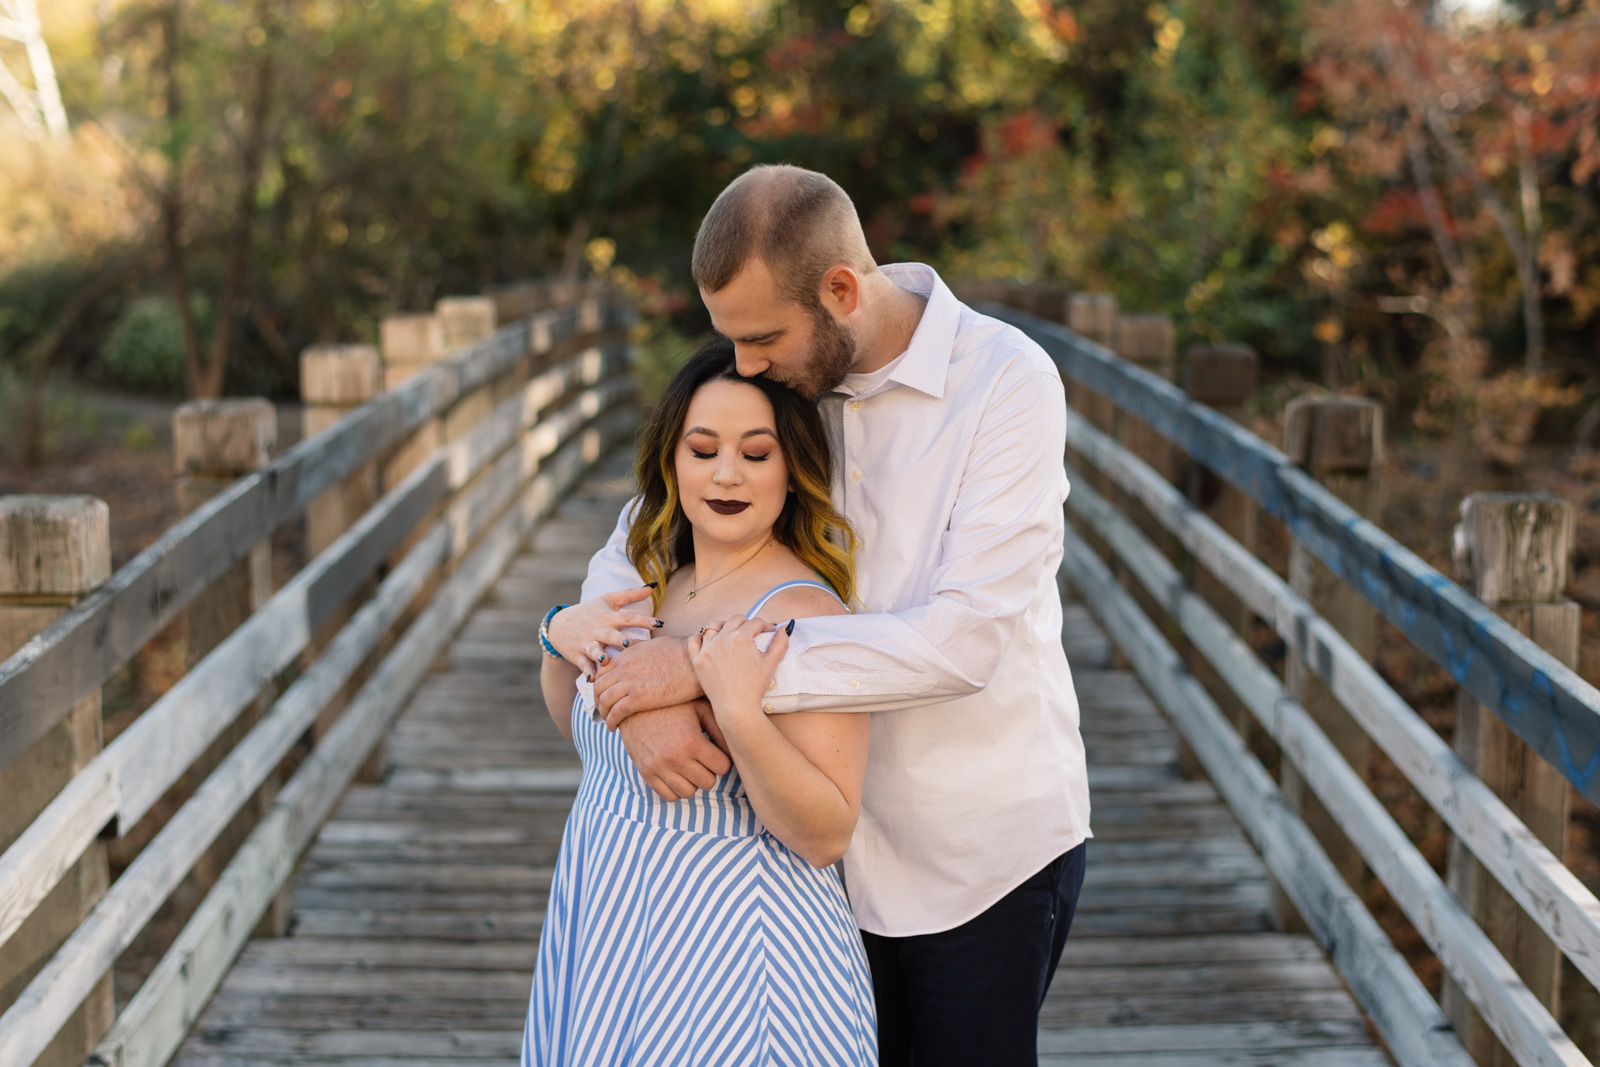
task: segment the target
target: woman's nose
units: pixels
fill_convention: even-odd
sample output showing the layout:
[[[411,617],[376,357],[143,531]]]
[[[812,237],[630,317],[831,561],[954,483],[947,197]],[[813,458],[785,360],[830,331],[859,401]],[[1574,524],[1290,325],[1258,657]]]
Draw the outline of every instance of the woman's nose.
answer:
[[[726,485],[737,484],[740,477],[738,464],[734,456],[721,456],[716,463],[712,481],[720,485]]]

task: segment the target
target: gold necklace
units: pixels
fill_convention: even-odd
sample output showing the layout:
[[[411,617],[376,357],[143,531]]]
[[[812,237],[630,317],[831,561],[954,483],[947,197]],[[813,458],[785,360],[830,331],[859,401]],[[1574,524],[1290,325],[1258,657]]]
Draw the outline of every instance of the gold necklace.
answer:
[[[756,552],[733,568],[701,586],[693,587],[685,599],[685,603],[693,599],[700,589],[708,587],[733,573],[756,558],[775,538],[775,534],[770,536]]]

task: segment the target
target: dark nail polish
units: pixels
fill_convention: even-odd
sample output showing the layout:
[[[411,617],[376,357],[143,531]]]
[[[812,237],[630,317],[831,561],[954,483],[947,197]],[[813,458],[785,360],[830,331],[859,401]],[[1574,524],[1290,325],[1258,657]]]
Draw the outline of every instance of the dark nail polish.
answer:
[[[585,677],[588,682],[592,684],[593,680],[593,676],[586,674]]]
[[[601,655],[599,662],[603,666],[608,660],[608,655]]]
[[[654,589],[658,587],[658,582],[651,581],[653,582],[646,583],[645,587]]]
[[[625,637],[623,647],[626,648],[630,646],[630,639]]]
[[[791,619],[785,628],[785,634],[791,636],[794,630],[796,619]]]
[[[654,623],[654,628],[662,628],[665,624],[663,620],[656,620]]]

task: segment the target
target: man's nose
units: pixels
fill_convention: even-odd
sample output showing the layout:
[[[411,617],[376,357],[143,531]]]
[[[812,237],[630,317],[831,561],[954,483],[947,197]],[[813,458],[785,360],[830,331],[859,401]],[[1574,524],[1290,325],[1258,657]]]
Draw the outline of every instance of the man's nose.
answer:
[[[753,377],[767,370],[771,362],[747,348],[735,347],[736,368],[742,377]]]

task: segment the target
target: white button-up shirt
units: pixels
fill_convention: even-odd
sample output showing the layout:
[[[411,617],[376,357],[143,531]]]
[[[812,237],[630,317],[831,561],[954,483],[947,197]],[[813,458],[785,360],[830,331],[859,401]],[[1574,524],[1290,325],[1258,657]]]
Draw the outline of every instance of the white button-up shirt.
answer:
[[[917,263],[881,267],[898,286],[929,298],[910,345],[884,375],[855,376],[819,402],[835,450],[834,502],[860,536],[856,614],[802,620],[767,695],[767,711],[830,710],[874,712],[860,818],[844,863],[851,904],[861,929],[891,937],[947,930],[974,918],[1055,858],[1090,837],[1087,777],[1077,702],[1061,639],[1062,611],[1056,577],[1063,541],[1065,402],[1059,374],[1045,353],[1019,330],[963,306],[931,268]],[[609,542],[591,561],[584,598],[641,582],[624,553],[629,507]]]

